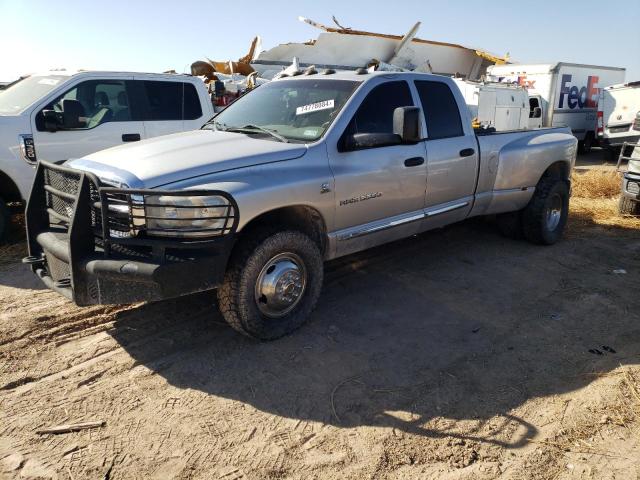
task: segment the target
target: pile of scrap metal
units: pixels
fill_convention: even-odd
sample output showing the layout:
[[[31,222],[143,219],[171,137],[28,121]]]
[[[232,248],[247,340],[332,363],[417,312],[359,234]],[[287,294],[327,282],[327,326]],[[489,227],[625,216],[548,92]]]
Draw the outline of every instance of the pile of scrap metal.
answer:
[[[258,74],[250,64],[260,47],[260,37],[256,36],[253,40],[248,53],[237,61],[231,61],[221,62],[208,59],[204,61],[197,61],[191,64],[191,75],[200,76],[207,86],[216,110],[222,109],[235,99],[244,93],[269,80],[258,76]]]
[[[404,36],[384,34],[355,30],[343,27],[332,17],[337,27],[329,27],[300,16],[299,20],[323,31],[317,39],[304,43],[294,43],[282,44],[262,52],[250,62],[250,66],[263,78],[273,78],[280,73],[283,68],[290,66],[294,57],[298,59],[299,68],[304,69],[312,66],[318,69],[353,70],[360,68],[370,68],[375,70],[416,71],[454,76],[471,80],[480,80],[489,65],[508,63],[508,56],[499,57],[482,50],[454,44],[421,39],[416,37],[421,24],[417,22]]]
[[[302,43],[288,43],[260,52],[260,37],[254,37],[248,53],[237,61],[227,61],[223,62],[210,60],[194,62],[191,66],[192,75],[201,76],[208,86],[216,110],[223,108],[248,90],[272,79],[299,74],[306,70],[320,69],[355,70],[362,68],[373,70],[402,71],[415,71],[454,76],[470,80],[480,80],[490,65],[508,63],[508,56],[499,57],[482,50],[449,43],[420,39],[416,35],[422,23],[418,22],[403,36],[384,34],[355,30],[343,27],[332,17],[337,27],[329,27],[300,16],[299,20],[323,31],[317,39]]]

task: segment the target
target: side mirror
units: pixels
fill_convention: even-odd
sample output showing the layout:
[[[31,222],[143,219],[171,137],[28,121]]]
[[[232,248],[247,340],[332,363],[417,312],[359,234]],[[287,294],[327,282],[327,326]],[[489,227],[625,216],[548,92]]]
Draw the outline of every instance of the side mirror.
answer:
[[[42,112],[44,127],[46,131],[53,132],[59,130],[62,123],[61,115],[57,112],[53,110],[43,110]]]
[[[420,108],[412,106],[405,107],[399,107],[394,110],[393,117],[393,133],[399,135],[403,143],[416,143],[421,141],[421,123]]]
[[[541,107],[535,107],[532,112],[532,118],[540,118],[542,113]]]
[[[398,135],[394,133],[356,133],[358,134],[346,135],[344,138],[343,151],[349,151],[373,148],[397,145],[402,144],[402,138]]]

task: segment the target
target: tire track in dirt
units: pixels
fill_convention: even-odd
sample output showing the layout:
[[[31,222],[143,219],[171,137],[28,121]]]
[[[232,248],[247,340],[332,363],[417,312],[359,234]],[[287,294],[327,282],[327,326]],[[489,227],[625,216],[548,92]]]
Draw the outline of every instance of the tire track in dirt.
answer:
[[[0,387],[0,391],[6,391],[18,395],[27,393],[41,384],[55,381],[72,375],[78,372],[89,368],[101,361],[110,358],[119,352],[127,355],[126,361],[131,361],[133,367],[137,363],[126,352],[123,345],[119,344],[116,339],[110,337],[111,341],[116,344],[113,348],[68,367],[62,370],[36,377],[29,376],[8,383]],[[146,329],[140,334],[138,339],[127,344],[127,349],[135,349],[145,344],[153,342],[155,336],[175,334],[189,327],[190,323],[201,323],[209,316],[209,312],[203,311],[190,316],[189,322],[173,323],[173,327],[167,328],[159,328],[163,324],[172,324],[171,319],[166,317],[160,322],[145,318],[138,327],[148,323],[154,323],[156,331],[150,334]],[[186,349],[190,351],[198,345],[181,345],[173,351],[162,350],[157,356],[146,359],[144,364],[151,365],[156,364],[158,360],[162,360],[162,364],[171,363],[171,359],[179,355]],[[111,319],[106,323],[110,325],[116,322],[126,323],[128,314],[135,315],[135,307],[118,310],[115,314],[125,311],[125,317],[116,319]],[[109,328],[102,329],[81,337],[83,338],[100,335]],[[74,327],[78,327],[82,320],[74,322]],[[79,338],[68,340],[70,342]],[[50,334],[55,336],[55,331]],[[62,344],[56,343],[56,347]],[[61,331],[68,332],[63,329]]]

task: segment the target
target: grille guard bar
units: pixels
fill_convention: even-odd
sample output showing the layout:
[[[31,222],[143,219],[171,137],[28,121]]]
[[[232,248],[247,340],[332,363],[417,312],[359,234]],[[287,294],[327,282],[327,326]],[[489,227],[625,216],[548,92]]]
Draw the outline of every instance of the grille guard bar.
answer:
[[[101,186],[99,179],[92,173],[39,161],[25,215],[29,256],[27,260],[33,271],[50,287],[81,305],[96,303],[95,284],[88,266],[98,261],[104,264],[120,261],[139,261],[141,248],[146,253],[141,264],[160,266],[163,272],[174,271],[175,262],[184,262],[184,256],[192,260],[202,256],[211,259],[215,257],[226,260],[233,244],[239,219],[237,202],[227,192],[212,190],[139,190]],[[125,227],[122,221],[125,214],[122,205],[127,204],[128,227],[134,227],[134,221],[146,221],[144,202],[149,195],[178,197],[203,195],[224,197],[228,205],[211,207],[225,211],[223,227],[214,230],[212,236],[191,238],[154,237],[146,235],[145,230],[131,228],[132,236],[114,236],[114,221],[119,221],[119,228]],[[47,258],[52,255],[68,265],[70,277],[63,282],[55,279],[47,265]],[[48,239],[50,246],[54,236],[56,248],[44,248],[42,244],[43,238]],[[132,216],[132,207],[134,202],[144,215]],[[75,185],[75,191],[64,191],[58,184]],[[109,209],[114,205],[121,205],[120,209]],[[54,181],[57,177],[58,185],[51,185]]]

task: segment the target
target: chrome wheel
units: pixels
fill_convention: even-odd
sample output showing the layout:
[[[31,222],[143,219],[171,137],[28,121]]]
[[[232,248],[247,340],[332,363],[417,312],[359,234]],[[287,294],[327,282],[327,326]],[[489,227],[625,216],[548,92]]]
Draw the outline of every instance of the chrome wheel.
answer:
[[[261,270],[257,278],[255,288],[255,298],[256,304],[261,313],[272,318],[282,317],[294,309],[303,296],[307,281],[307,273],[303,261],[298,255],[291,253],[281,253],[270,259]]]
[[[563,203],[562,198],[559,194],[555,194],[550,201],[550,205],[547,210],[546,215],[546,226],[549,231],[554,231],[558,226],[561,220]]]

